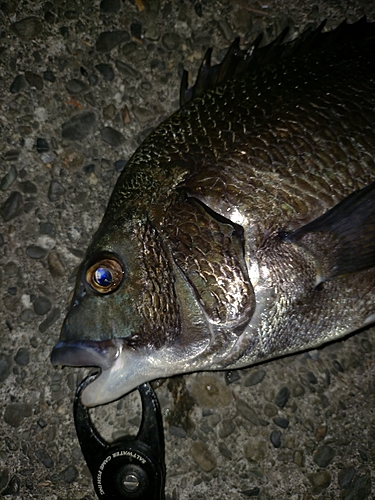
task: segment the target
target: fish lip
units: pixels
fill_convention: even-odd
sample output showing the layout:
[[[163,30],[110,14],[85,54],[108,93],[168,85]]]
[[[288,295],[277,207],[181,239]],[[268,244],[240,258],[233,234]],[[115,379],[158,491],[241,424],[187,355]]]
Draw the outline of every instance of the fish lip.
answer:
[[[50,358],[52,365],[57,366],[74,366],[79,367],[94,366],[98,367],[103,371],[107,370],[112,367],[116,360],[120,355],[123,345],[119,339],[110,339],[101,341],[85,340],[81,341],[59,341],[52,350]]]

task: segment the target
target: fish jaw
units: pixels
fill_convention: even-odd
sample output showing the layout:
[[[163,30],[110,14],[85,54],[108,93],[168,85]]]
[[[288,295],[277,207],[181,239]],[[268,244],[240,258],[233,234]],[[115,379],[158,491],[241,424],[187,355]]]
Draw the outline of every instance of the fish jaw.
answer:
[[[106,341],[59,341],[52,350],[51,357],[51,363],[55,366],[75,366],[79,367],[92,366],[97,366],[103,371],[108,370],[113,364],[119,356],[121,351],[121,342],[117,339],[113,339]]]
[[[124,394],[121,379],[127,378],[118,371],[123,369],[124,361],[122,354],[123,350],[123,342],[119,339],[113,339],[104,341],[61,341],[56,344],[51,353],[51,363],[56,366],[99,367],[101,372],[98,376],[83,392],[82,397],[82,401],[85,406],[91,407],[107,403],[119,398]],[[132,389],[126,390],[127,393],[145,380],[136,381],[135,385]]]
[[[130,392],[141,384],[161,377],[165,377],[176,373],[176,365],[172,366],[170,370],[161,363],[162,359],[159,352],[151,352],[146,353],[131,351],[125,348],[121,350],[120,354],[109,369],[103,370],[101,374],[90,384],[85,389],[82,394],[82,403],[88,407],[93,407],[109,403],[121,397]]]
[[[102,370],[97,378],[85,388],[82,394],[82,403],[89,408],[109,403],[129,393],[142,383],[182,373],[204,369],[204,363],[202,364],[201,354],[207,349],[209,342],[203,342],[190,352],[190,356],[181,357],[180,350],[167,347],[159,349],[145,348],[138,351],[128,347],[123,339],[113,339],[104,341],[60,341],[54,348],[51,354],[51,361],[54,366],[64,365],[73,366],[97,366]]]

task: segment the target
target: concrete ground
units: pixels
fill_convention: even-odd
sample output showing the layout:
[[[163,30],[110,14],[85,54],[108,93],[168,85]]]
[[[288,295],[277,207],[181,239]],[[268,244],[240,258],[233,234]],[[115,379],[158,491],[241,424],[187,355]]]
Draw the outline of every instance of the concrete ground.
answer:
[[[0,498],[68,500],[95,499],[90,476],[80,451],[73,424],[72,401],[77,383],[88,370],[68,368],[54,369],[48,360],[52,346],[56,343],[74,283],[74,272],[102,216],[119,171],[150,129],[178,108],[179,82],[183,66],[195,75],[206,48],[213,45],[215,57],[219,57],[237,34],[247,42],[263,31],[269,41],[288,24],[294,34],[327,18],[330,29],[346,18],[352,22],[364,15],[375,21],[374,1],[280,1],[180,0],[26,1],[11,0],[0,2],[0,131],[0,227],[1,325],[0,374]],[[190,499],[333,499],[358,500],[375,498],[375,331],[371,329],[325,347],[232,373],[203,373],[170,379],[156,384],[164,418],[167,468],[166,499]],[[90,412],[102,435],[110,440],[124,433],[136,434],[141,416],[137,392],[122,400]]]

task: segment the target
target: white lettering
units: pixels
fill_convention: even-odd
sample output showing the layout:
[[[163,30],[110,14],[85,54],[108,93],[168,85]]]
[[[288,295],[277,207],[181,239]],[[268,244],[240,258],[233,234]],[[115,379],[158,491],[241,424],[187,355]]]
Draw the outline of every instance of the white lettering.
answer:
[[[97,476],[97,483],[99,491],[100,494],[103,495],[105,494],[104,489],[103,491],[101,480],[102,476],[102,472],[103,471],[99,470]]]
[[[107,463],[111,460],[112,456],[108,456],[101,464],[98,471],[96,481],[97,479],[97,484],[99,491],[99,492],[101,495],[105,495],[105,492],[102,486],[102,477],[103,471]]]
[[[136,460],[137,460],[143,464],[147,463],[146,462],[146,460],[141,456],[136,453],[133,452],[128,450],[122,450],[120,451],[119,451],[112,453],[111,457],[114,458],[121,456],[128,456]]]
[[[102,463],[99,468],[102,472],[107,463],[111,460],[112,456],[110,454]]]

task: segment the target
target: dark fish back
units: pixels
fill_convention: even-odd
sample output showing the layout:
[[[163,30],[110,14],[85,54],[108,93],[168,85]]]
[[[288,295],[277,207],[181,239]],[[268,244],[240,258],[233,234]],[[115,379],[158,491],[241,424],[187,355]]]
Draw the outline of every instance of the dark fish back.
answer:
[[[353,191],[362,188],[375,178],[374,152],[375,136],[375,49],[374,26],[361,23],[357,26],[342,25],[337,34],[319,34],[307,39],[308,48],[300,41],[292,42],[292,46],[279,54],[277,60],[271,60],[262,68],[243,74],[241,78],[230,80],[221,87],[210,90],[199,99],[193,100],[186,111],[195,140],[189,151],[192,156],[199,159],[201,170],[184,183],[189,195],[198,197],[219,213],[228,216],[236,207],[252,221],[267,221],[268,227],[285,226],[298,227],[301,223],[315,218]],[[360,26],[367,26],[362,34],[357,31]]]
[[[282,44],[280,39],[266,47],[254,49],[252,53],[231,47],[225,72],[215,69],[216,78],[207,78],[208,90],[201,83],[184,106],[156,129],[137,151],[119,180],[109,204],[106,219],[116,217],[125,212],[148,209],[157,204],[173,203],[176,189],[199,199],[225,217],[236,207],[250,220],[263,220],[266,215],[273,213],[271,225],[299,225],[318,216],[353,190],[361,188],[374,179],[373,145],[375,141],[375,25],[362,20],[352,25],[344,23],[331,33],[321,33],[322,26],[315,31],[303,35],[290,43]]]

